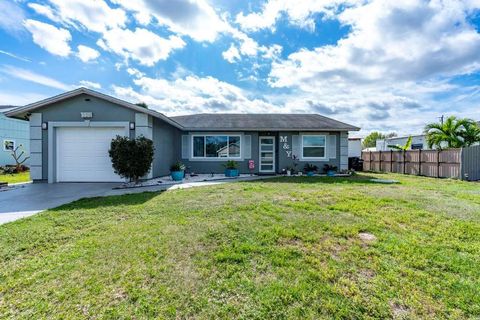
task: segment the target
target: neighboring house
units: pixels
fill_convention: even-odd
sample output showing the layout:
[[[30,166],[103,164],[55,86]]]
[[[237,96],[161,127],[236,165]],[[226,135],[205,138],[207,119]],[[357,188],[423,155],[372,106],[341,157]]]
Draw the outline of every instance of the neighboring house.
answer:
[[[390,145],[400,145],[402,146],[406,144],[409,136],[403,136],[401,137],[396,137],[388,138],[376,141],[376,151],[389,151],[394,149],[387,147]],[[428,149],[428,144],[427,144],[425,135],[412,135],[412,142],[411,149],[417,150],[418,149]]]
[[[4,113],[15,108],[14,106],[0,106],[0,166],[11,165],[16,164],[12,156],[12,152],[17,146],[22,145],[26,155],[28,156],[29,152],[29,122],[24,120],[8,118]],[[28,161],[24,164],[28,165]]]
[[[362,146],[361,138],[348,138],[348,156],[349,158],[354,157],[356,157],[361,158]]]
[[[263,174],[274,174],[294,165],[293,155],[298,157],[298,169],[302,169],[306,163],[313,163],[321,168],[324,164],[331,164],[343,169],[348,169],[348,131],[359,131],[357,127],[315,114],[205,114],[171,117],[86,88],[80,88],[26,106],[17,108],[6,113],[10,117],[22,118],[29,115],[31,137],[31,176],[34,181],[45,180],[49,182],[97,182],[124,181],[113,172],[108,152],[111,139],[118,135],[133,137],[144,136],[153,140],[155,149],[153,165],[148,177],[167,176],[170,165],[179,160],[185,164],[189,171],[199,173],[223,172],[226,160],[238,161],[240,173],[248,173],[250,160],[255,164],[254,173]]]

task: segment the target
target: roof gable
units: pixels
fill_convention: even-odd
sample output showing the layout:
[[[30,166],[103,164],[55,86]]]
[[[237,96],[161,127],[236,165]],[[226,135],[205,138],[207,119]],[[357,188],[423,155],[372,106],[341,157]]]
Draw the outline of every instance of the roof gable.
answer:
[[[148,114],[154,117],[161,119],[177,128],[182,129],[182,126],[173,120],[163,114],[156,111],[141,107],[123,100],[86,88],[82,87],[77,89],[67,92],[30,104],[7,111],[5,114],[10,117],[15,117],[58,102],[78,96],[82,94],[86,94],[112,103],[123,107],[131,109],[137,112]]]

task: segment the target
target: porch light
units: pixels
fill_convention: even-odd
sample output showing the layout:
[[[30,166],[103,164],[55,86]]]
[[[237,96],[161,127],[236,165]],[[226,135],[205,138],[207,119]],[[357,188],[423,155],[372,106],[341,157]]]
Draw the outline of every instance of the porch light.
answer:
[[[41,125],[42,130],[47,130],[48,128],[48,122],[43,122]]]
[[[130,130],[135,130],[135,122],[130,122],[129,125]]]

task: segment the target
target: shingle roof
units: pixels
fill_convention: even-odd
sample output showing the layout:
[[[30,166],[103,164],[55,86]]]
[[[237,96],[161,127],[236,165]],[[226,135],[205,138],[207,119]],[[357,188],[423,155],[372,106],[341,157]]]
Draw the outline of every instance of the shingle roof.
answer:
[[[319,131],[323,130],[336,131],[358,131],[359,128],[333,119],[316,114],[195,114],[191,115],[170,117],[171,119],[180,124],[188,130],[212,130],[216,131],[223,130],[294,130],[299,130],[310,131],[315,130]]]

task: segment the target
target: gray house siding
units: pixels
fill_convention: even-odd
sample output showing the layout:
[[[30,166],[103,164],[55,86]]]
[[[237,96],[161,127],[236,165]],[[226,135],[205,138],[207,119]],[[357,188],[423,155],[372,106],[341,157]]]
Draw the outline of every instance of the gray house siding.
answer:
[[[278,137],[286,137],[286,142],[278,142],[279,155],[279,159],[277,168],[277,172],[280,172],[288,167],[293,167],[294,161],[291,155],[294,155],[298,157],[297,164],[297,170],[303,170],[304,166],[308,163],[316,165],[321,173],[324,165],[327,164],[337,166],[340,170],[340,133],[336,132],[308,132],[303,133],[299,131],[292,131],[290,132],[280,132]],[[331,137],[335,137],[335,158],[329,158],[326,160],[317,161],[301,159],[301,151],[300,138],[298,138],[298,141],[294,141],[293,137],[296,136],[300,137],[302,134],[323,134],[327,136],[327,157],[328,155],[328,139]],[[288,155],[287,150],[292,152],[290,156]]]
[[[337,166],[340,170],[345,169],[348,164],[348,155],[345,153],[347,149],[340,146],[348,140],[347,132],[308,132],[292,131],[270,132],[256,132],[248,131],[240,132],[237,131],[229,133],[241,134],[244,136],[250,135],[251,139],[251,146],[250,157],[244,157],[240,160],[236,160],[239,165],[239,169],[240,173],[250,173],[248,166],[249,159],[255,161],[255,168],[254,173],[259,173],[259,136],[271,136],[275,137],[275,145],[276,149],[275,155],[276,173],[281,173],[283,169],[294,166],[293,154],[300,158],[300,148],[299,141],[292,142],[294,135],[299,137],[303,134],[323,134],[327,136],[327,140],[333,137],[335,140],[333,157],[325,160],[316,161],[301,159],[297,159],[297,170],[303,170],[306,163],[316,164],[321,172],[325,164]],[[197,160],[191,158],[191,150],[190,146],[191,140],[191,135],[198,134],[208,134],[208,132],[197,131],[193,132],[183,132],[182,135],[188,135],[188,156],[178,157],[187,167],[188,172],[203,173],[221,173],[225,170],[223,166],[227,160],[205,160],[201,159]],[[177,146],[181,146],[182,142],[180,136]],[[328,141],[327,143],[327,153],[328,151]],[[246,148],[243,144],[241,148]],[[243,155],[246,150],[242,150]],[[222,132],[227,134],[230,132]],[[280,138],[285,142],[282,142]]]
[[[159,119],[155,118],[153,120],[153,139],[155,150],[153,166],[153,176],[156,177],[168,175],[170,171],[170,166],[177,161],[181,161],[181,138],[182,132],[178,129],[170,125]]]

